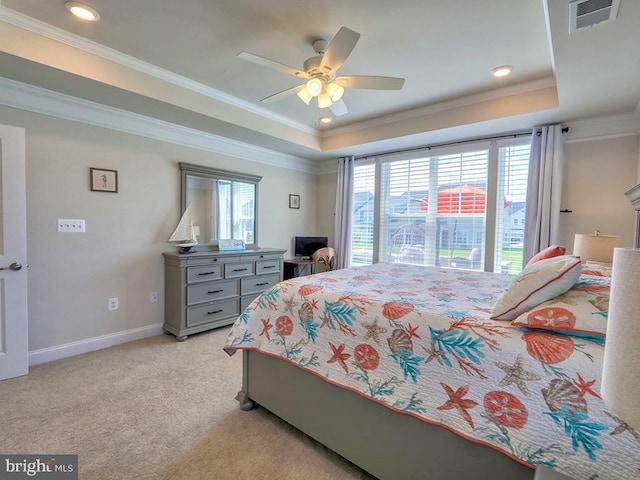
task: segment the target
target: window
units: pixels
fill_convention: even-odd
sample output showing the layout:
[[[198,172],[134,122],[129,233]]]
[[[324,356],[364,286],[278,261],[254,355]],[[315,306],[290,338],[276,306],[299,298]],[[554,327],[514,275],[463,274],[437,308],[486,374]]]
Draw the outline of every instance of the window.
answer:
[[[522,257],[524,235],[526,198],[530,150],[530,144],[502,145],[499,150],[498,189],[500,197],[504,199],[502,209],[498,201],[496,216],[496,238],[494,270],[514,274],[519,273],[523,266]]]
[[[371,264],[373,260],[374,228],[375,172],[375,164],[370,162],[362,162],[355,167],[354,178],[354,190],[352,220],[352,230],[351,235],[352,243],[350,264],[353,266]]]
[[[485,265],[493,265],[495,271],[520,271],[522,264],[522,238],[524,230],[524,212],[529,151],[529,141],[515,138],[508,142],[481,142],[450,147],[443,149],[382,156],[356,163],[354,175],[354,203],[352,219],[352,266],[380,261],[408,263],[483,270]]]

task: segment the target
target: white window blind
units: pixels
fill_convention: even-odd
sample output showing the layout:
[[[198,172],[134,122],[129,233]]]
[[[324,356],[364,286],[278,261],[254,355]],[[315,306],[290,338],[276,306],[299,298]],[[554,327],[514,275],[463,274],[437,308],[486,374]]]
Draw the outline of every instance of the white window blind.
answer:
[[[501,146],[499,152],[498,194],[503,202],[497,202],[495,256],[495,270],[516,274],[523,268],[522,251],[524,236],[526,197],[530,150],[530,144]]]
[[[355,266],[360,265],[371,264],[373,261],[375,202],[375,164],[370,162],[360,162],[354,169],[354,190],[352,220],[352,230],[351,234],[352,242],[350,265]]]
[[[481,142],[450,147],[445,150],[382,157],[355,165],[353,225],[352,235],[354,247],[352,265],[381,261],[443,266],[442,267],[484,270],[487,251],[492,253],[487,259],[496,271],[521,269],[522,245],[505,241],[505,221],[518,220],[508,235],[523,231],[524,216],[516,215],[512,220],[510,207],[524,209],[522,186],[526,186],[529,146],[527,137],[524,145],[521,138],[518,145],[507,144],[498,146],[496,142]],[[489,211],[495,231],[487,232],[487,215]],[[489,171],[495,171],[493,179],[488,179]],[[492,163],[500,167],[490,169]]]

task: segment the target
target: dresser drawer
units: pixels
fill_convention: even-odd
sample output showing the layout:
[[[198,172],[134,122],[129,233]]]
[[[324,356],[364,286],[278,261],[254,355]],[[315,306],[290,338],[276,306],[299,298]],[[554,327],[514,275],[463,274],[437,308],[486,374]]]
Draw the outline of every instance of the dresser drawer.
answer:
[[[186,262],[187,266],[198,265],[208,265],[221,263],[221,259],[217,257],[205,256],[201,256],[199,257],[192,257],[188,258]]]
[[[279,274],[275,274],[271,275],[263,275],[252,278],[241,279],[241,294],[244,295],[255,293],[259,293],[273,286],[278,283],[280,278]]]
[[[187,317],[186,321],[187,327],[193,327],[199,325],[210,323],[230,317],[234,317],[239,315],[239,299],[233,299],[210,303],[195,307],[191,307],[187,309]]]
[[[240,262],[238,263],[228,263],[224,265],[225,269],[225,278],[234,278],[246,276],[254,275],[255,262]]]
[[[240,313],[242,313],[257,297],[257,295],[251,295],[249,296],[241,297],[240,300]]]
[[[279,254],[261,254],[263,255],[259,255],[259,258],[256,260],[281,260],[283,259],[283,255]]]
[[[266,273],[275,273],[280,271],[280,265],[281,263],[279,259],[274,259],[272,260],[261,260],[256,262],[256,274],[260,275]]]
[[[222,265],[211,264],[209,265],[187,267],[187,283],[194,283],[213,280],[222,279]]]
[[[208,283],[204,284],[192,285],[187,287],[187,304],[189,305],[226,298],[235,297],[239,295],[239,287],[237,279],[230,281],[225,281]]]

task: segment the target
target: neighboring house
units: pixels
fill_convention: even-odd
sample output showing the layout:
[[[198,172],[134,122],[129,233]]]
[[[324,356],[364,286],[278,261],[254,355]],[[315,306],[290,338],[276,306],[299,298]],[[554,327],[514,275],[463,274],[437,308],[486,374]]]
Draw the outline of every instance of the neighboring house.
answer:
[[[424,245],[424,234],[426,223],[428,190],[411,190],[391,197],[390,216],[384,227],[389,239],[388,245]],[[470,249],[482,244],[484,236],[484,223],[478,221],[479,216],[463,214],[459,215],[438,214],[438,243],[437,248],[442,249],[458,248],[465,249]],[[354,196],[354,215],[352,221],[354,232],[363,243],[373,243],[373,232],[374,198],[372,192],[356,192]],[[462,186],[462,184],[443,184],[438,187],[439,192]],[[484,189],[484,184],[477,183],[471,185],[477,188]]]
[[[524,238],[525,212],[524,206],[522,206],[523,202],[518,203],[514,202],[509,208],[510,213],[504,217],[504,229],[503,231],[505,244],[522,244]]]

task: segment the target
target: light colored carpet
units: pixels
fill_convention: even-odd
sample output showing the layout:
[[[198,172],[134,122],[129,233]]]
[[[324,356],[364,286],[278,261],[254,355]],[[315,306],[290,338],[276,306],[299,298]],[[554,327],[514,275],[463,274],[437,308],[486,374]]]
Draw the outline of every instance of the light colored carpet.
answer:
[[[172,336],[161,335],[95,352],[32,367],[28,376],[0,382],[0,452],[4,454],[79,454],[79,479],[96,480],[141,479],[280,479],[311,479],[315,480],[374,479],[369,475],[263,409],[241,412],[234,398],[241,385],[241,354],[230,358],[221,350],[229,328],[223,328],[190,337],[186,342],[176,342]]]

